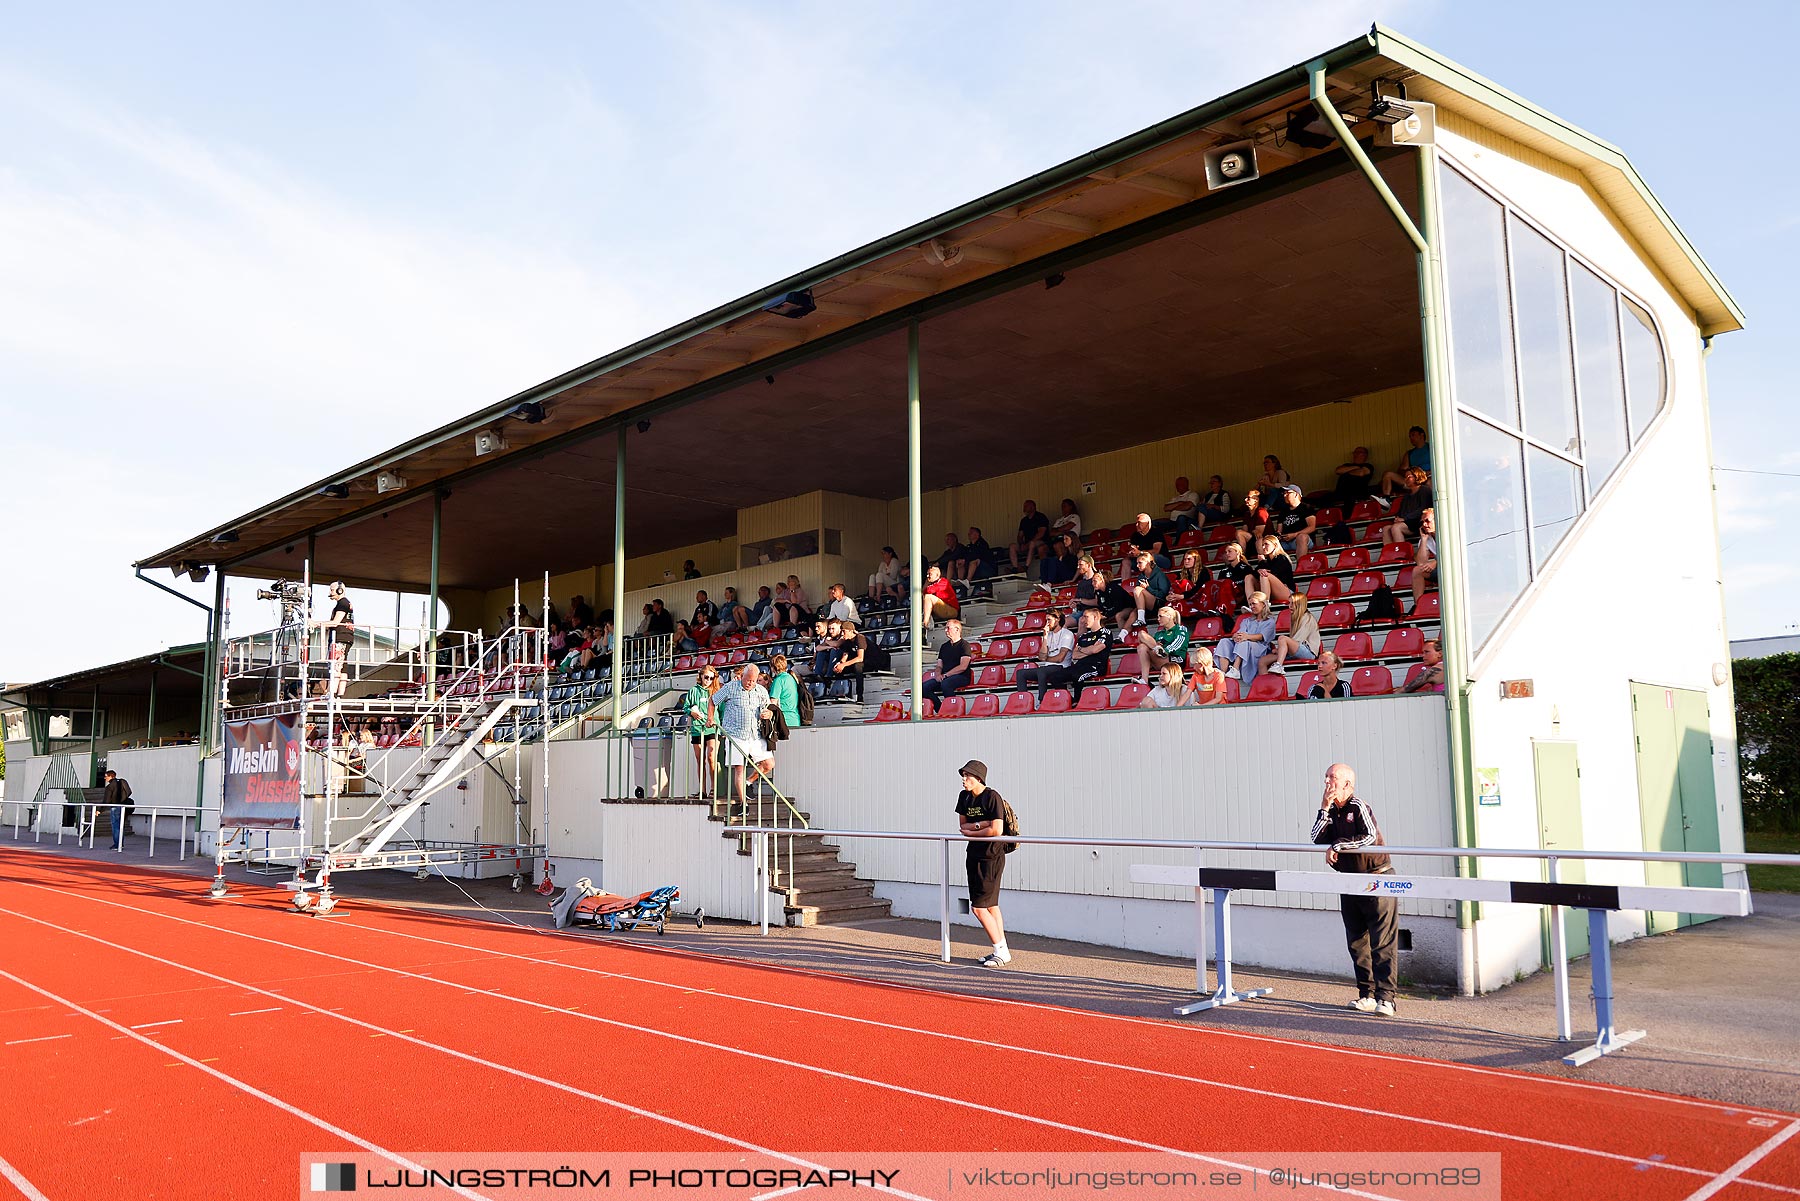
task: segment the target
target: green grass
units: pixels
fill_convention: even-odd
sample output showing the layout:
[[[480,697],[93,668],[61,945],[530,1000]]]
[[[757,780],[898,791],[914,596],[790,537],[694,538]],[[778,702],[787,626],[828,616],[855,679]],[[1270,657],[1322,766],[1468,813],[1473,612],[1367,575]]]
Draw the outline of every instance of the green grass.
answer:
[[[1786,866],[1750,865],[1748,870],[1752,891],[1800,893],[1800,866]],[[1800,854],[1800,834],[1756,832],[1748,831],[1745,836],[1747,853]]]

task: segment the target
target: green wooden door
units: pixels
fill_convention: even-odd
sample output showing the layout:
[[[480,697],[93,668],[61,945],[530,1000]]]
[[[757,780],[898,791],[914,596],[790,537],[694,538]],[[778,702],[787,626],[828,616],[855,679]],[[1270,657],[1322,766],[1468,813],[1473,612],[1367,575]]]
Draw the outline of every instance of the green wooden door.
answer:
[[[1561,852],[1584,848],[1577,747],[1573,742],[1533,740],[1533,749],[1541,849]],[[1567,955],[1571,960],[1588,953],[1588,922],[1583,910],[1562,909]],[[1585,863],[1578,860],[1563,860],[1558,863],[1558,881],[1565,883],[1585,883]],[[1543,963],[1551,960],[1549,908],[1543,910]]]
[[[1633,683],[1632,702],[1641,816],[1645,850],[1715,852],[1720,849],[1707,698],[1703,692]],[[1722,868],[1709,864],[1646,863],[1645,883],[1655,886],[1721,887]],[[1653,933],[1710,919],[1709,915],[1649,913],[1649,930]]]

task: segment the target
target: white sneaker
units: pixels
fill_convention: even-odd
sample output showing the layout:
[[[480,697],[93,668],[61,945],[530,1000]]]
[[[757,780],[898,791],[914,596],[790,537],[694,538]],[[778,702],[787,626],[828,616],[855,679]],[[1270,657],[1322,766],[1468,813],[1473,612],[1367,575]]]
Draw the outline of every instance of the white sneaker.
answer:
[[[1389,1000],[1378,1001],[1375,1007],[1374,1011],[1378,1016],[1391,1017],[1395,1016],[1396,1010],[1394,1003]]]
[[[1285,676],[1288,673],[1285,664],[1279,663],[1263,669],[1266,672],[1273,674]]]
[[[988,954],[978,961],[978,965],[989,968],[996,968],[1004,966],[1010,963],[1010,953],[1004,953],[995,951]]]
[[[1241,673],[1238,664],[1234,661],[1229,666],[1225,673],[1225,678],[1232,680],[1241,680]]]
[[[1362,1013],[1375,1013],[1378,1009],[1378,1003],[1373,997],[1361,996],[1349,1003],[1348,1007]]]

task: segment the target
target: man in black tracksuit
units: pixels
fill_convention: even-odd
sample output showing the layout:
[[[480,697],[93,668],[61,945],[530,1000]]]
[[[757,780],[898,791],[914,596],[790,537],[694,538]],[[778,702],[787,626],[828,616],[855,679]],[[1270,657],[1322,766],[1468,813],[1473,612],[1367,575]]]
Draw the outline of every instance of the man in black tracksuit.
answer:
[[[1397,970],[1397,899],[1387,895],[1342,895],[1339,900],[1348,946],[1352,957],[1359,995],[1349,1006],[1360,1012],[1394,1016]],[[1328,769],[1322,803],[1312,828],[1312,842],[1328,845],[1327,862],[1337,871],[1356,874],[1387,874],[1393,871],[1389,855],[1368,849],[1386,845],[1371,808],[1355,794],[1355,772],[1347,765],[1338,762]]]

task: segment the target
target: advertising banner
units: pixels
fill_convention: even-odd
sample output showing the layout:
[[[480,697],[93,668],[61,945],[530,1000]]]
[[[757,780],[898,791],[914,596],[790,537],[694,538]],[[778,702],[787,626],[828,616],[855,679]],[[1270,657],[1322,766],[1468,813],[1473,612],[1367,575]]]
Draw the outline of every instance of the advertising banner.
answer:
[[[295,715],[225,722],[222,828],[292,829],[299,828],[303,744],[297,733]]]

